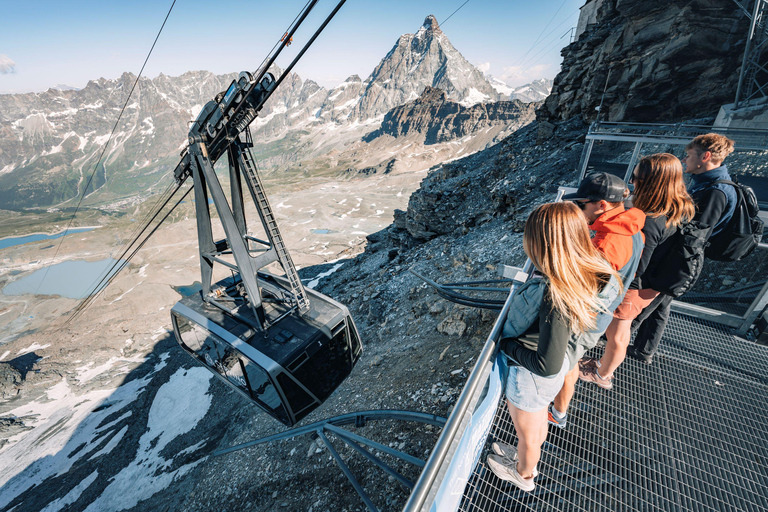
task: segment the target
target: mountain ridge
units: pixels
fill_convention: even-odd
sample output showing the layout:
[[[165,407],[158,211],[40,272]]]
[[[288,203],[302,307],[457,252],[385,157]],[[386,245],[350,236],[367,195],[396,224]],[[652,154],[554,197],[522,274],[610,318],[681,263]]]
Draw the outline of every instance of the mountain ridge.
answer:
[[[365,81],[355,74],[330,90],[290,72],[251,125],[257,157],[264,169],[293,165],[348,146],[379,127],[387,111],[420,96],[426,86],[443,88],[447,98],[465,106],[498,100],[500,96],[482,74],[456,50],[430,14],[416,33],[402,35]],[[0,95],[0,209],[65,207],[79,196],[100,155],[136,76],[126,72],[114,81],[103,78],[89,81],[82,90],[55,90],[19,95]],[[227,87],[237,74],[216,75],[206,71],[191,71],[174,78],[161,73],[155,79],[141,78],[107,149],[99,179],[91,186],[86,203],[107,209],[141,201],[175,163],[187,137],[187,124],[209,100]]]

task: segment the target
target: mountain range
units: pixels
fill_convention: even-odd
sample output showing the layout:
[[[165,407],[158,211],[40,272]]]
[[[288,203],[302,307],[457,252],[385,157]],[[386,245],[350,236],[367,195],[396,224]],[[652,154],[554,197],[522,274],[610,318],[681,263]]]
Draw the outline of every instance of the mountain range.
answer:
[[[205,71],[193,71],[174,78],[162,74],[153,79],[141,78],[127,105],[125,99],[137,77],[127,72],[116,80],[96,79],[79,90],[59,87],[37,94],[0,95],[0,209],[19,210],[31,207],[67,207],[81,193],[97,163],[101,161],[89,189],[86,203],[105,209],[116,209],[139,202],[165,182],[168,170],[178,162],[178,154],[185,146],[188,123],[213,96],[225,89],[237,74],[215,75]],[[343,152],[356,144],[354,152],[342,158],[347,168],[367,168],[391,160],[391,147],[361,151],[360,141],[368,134],[382,128],[381,124],[394,108],[418,100],[426,87],[443,90],[444,101],[454,103],[453,113],[479,104],[505,100],[505,105],[485,110],[481,124],[458,123],[462,126],[444,131],[437,143],[468,136],[483,137],[473,150],[478,150],[497,140],[500,130],[491,133],[484,129],[491,125],[519,126],[524,124],[510,118],[507,100],[539,101],[552,85],[545,81],[507,91],[494,78],[494,84],[454,48],[431,14],[415,34],[404,34],[364,81],[357,74],[329,90],[291,73],[266,104],[252,125],[256,155],[265,170],[302,165],[302,173],[313,170],[313,159],[320,158],[326,168],[328,152]],[[441,154],[446,158],[457,156],[459,148]],[[125,106],[124,112],[113,133],[114,120]],[[376,151],[387,153],[376,162]],[[518,114],[527,109],[513,107]],[[445,110],[432,112],[438,117]]]

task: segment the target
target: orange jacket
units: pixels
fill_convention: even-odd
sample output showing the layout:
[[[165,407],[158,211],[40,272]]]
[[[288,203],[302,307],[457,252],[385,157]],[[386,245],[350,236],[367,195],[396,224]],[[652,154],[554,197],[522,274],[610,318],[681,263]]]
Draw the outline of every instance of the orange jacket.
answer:
[[[618,207],[603,214],[588,227],[596,233],[592,240],[593,244],[605,257],[615,270],[620,270],[628,263],[633,253],[633,247],[632,236],[643,229],[646,215],[637,208],[626,209]]]

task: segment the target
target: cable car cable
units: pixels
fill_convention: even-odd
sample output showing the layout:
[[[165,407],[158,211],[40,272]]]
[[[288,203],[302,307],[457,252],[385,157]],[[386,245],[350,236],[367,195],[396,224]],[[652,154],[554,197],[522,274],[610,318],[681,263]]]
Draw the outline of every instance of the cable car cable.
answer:
[[[83,192],[72,216],[58,245],[51,261],[55,261],[57,255],[80,207],[87,194],[88,187],[90,186],[107,149],[110,143],[135,88],[138,83],[140,78],[166,23],[177,0],[173,0],[172,4],[151,47],[127,98],[115,123],[108,139],[104,146],[95,166],[83,190]],[[47,266],[44,274],[34,293],[36,295],[46,278],[51,265]]]
[[[131,235],[128,242],[121,247],[122,252],[115,262],[110,268],[104,270],[94,281],[95,285],[92,286],[91,291],[98,290],[103,281],[113,270],[122,257],[127,253],[130,248],[147,228],[149,224],[169,201],[175,192],[171,190],[175,182],[171,182],[164,192],[160,196],[151,210],[147,214]],[[162,201],[162,205],[157,207]],[[156,212],[153,216],[151,212]],[[148,218],[152,215],[152,219]],[[97,280],[100,280],[97,284]]]
[[[138,240],[141,235],[149,226],[151,222],[155,219],[177,191],[179,187],[177,187],[170,196],[166,199],[164,203],[156,212],[153,216],[146,224],[138,235],[132,239],[123,252],[115,261],[109,269],[105,270],[99,282],[92,286],[87,298],[84,299],[77,307],[74,314],[86,308],[92,300],[92,295],[96,292],[104,288],[107,285],[101,286],[106,281],[111,281],[111,277],[117,275],[116,271],[113,275],[113,271],[121,264],[125,255]]]
[[[125,258],[115,272],[107,277],[103,286],[98,291],[94,291],[86,300],[84,305],[76,310],[64,324],[67,325],[84,311],[91,302],[103,291],[131,260],[146,243],[149,239],[160,227],[167,218],[194,188],[190,187],[168,211],[152,230],[133,251],[132,253]],[[181,183],[175,191],[173,195],[180,189]],[[167,201],[163,206],[167,206]]]
[[[467,0],[460,6],[444,20],[440,23],[438,24],[441,26],[443,25],[455,14],[471,0]]]
[[[279,39],[275,44],[264,59],[259,65],[256,69],[255,75],[259,73],[264,65],[281,42],[283,42],[283,39]],[[308,0],[305,5],[299,13],[289,25],[287,30],[285,32],[286,35],[294,25],[301,15],[307,8],[313,0]],[[265,70],[269,70],[266,67]]]
[[[111,273],[120,263],[125,255],[139,239],[144,232],[148,229],[152,221],[157,217],[179,189],[180,185],[178,185],[175,190],[168,194],[163,203],[160,207],[156,209],[154,215],[145,223],[140,231],[129,243],[125,244],[123,252],[118,256],[113,264],[109,269],[105,271],[100,281],[92,286],[91,291],[93,292],[99,289],[104,280],[108,278]]]
[[[531,46],[521,57],[514,61],[512,65],[508,68],[513,68],[519,65],[524,62],[529,53],[534,49],[545,32],[567,0],[563,0],[563,2],[547,24],[542,30],[537,38]]]

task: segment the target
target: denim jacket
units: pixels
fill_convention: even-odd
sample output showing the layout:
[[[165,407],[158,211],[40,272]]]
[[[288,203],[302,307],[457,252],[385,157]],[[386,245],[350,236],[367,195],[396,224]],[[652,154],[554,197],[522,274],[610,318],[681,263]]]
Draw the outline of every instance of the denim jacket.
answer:
[[[502,331],[501,338],[516,338],[522,336],[539,318],[539,313],[547,288],[547,282],[545,278],[536,276],[531,278],[522,286],[516,290],[506,319]],[[608,283],[598,294],[599,301],[607,310],[600,312],[596,319],[596,329],[580,334],[571,333],[566,354],[569,360],[569,369],[573,368],[580,357],[588,350],[596,346],[600,338],[613,318],[612,312],[621,300],[620,284],[613,276]]]

